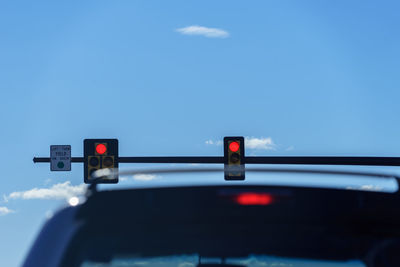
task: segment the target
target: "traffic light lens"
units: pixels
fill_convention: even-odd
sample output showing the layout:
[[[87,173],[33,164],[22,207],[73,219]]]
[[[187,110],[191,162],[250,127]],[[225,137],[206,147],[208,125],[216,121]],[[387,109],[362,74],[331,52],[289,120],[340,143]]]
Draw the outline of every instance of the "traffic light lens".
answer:
[[[237,163],[240,161],[240,157],[239,154],[235,153],[233,153],[230,158],[231,162],[236,164]]]
[[[94,157],[92,157],[89,162],[90,165],[92,166],[96,166],[100,163],[99,162],[98,158]]]
[[[103,144],[98,144],[96,147],[96,152],[99,154],[103,154],[107,151],[107,147]]]
[[[105,157],[103,160],[103,167],[109,167],[113,166],[113,158],[111,157]]]
[[[237,152],[239,150],[240,146],[238,142],[234,141],[230,143],[229,146],[230,151],[235,152]]]

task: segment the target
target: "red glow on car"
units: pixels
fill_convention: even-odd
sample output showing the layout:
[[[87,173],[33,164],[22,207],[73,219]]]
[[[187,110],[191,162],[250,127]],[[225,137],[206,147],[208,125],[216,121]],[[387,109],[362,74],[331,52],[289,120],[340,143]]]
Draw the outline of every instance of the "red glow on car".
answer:
[[[242,193],[238,195],[237,195],[235,199],[238,204],[243,205],[268,205],[272,203],[273,202],[273,198],[270,194],[264,193]]]
[[[239,150],[240,146],[238,142],[234,141],[230,143],[229,146],[230,151],[235,152],[237,152]]]
[[[96,152],[99,154],[103,154],[107,151],[107,147],[103,144],[98,144],[96,147]]]

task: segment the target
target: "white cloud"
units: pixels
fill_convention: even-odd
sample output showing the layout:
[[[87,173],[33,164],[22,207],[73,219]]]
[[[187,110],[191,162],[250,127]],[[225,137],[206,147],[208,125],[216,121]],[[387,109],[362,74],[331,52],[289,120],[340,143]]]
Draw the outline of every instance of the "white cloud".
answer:
[[[144,181],[148,181],[156,179],[157,177],[156,175],[146,174],[137,174],[133,176],[134,181],[135,180]]]
[[[245,140],[245,144],[246,148],[250,149],[269,150],[275,150],[276,148],[276,146],[273,141],[272,138],[268,137],[269,138],[260,138],[250,137],[246,137]]]
[[[253,137],[245,137],[245,145],[246,149],[265,150],[274,150],[276,149],[276,145],[273,141],[271,137],[263,138],[264,137],[259,138]],[[218,146],[223,144],[223,142],[219,140],[215,141],[210,139],[210,140],[205,141],[206,145],[216,145]]]
[[[3,198],[7,201],[11,199],[68,199],[75,196],[83,195],[86,190],[86,185],[84,184],[73,186],[70,181],[67,181],[63,183],[56,184],[48,188],[35,188],[25,191],[19,191],[11,193]]]
[[[215,145],[219,146],[222,145],[223,142],[219,140],[218,141],[214,141],[210,139],[210,140],[205,141],[206,144],[209,145]]]
[[[8,209],[9,208],[2,206],[4,207],[0,206],[0,216],[10,214],[8,213],[12,213],[15,211]]]
[[[199,35],[210,38],[227,38],[230,34],[226,31],[221,29],[215,28],[210,28],[196,25],[192,25],[187,27],[176,29],[176,31],[182,34],[187,35]]]

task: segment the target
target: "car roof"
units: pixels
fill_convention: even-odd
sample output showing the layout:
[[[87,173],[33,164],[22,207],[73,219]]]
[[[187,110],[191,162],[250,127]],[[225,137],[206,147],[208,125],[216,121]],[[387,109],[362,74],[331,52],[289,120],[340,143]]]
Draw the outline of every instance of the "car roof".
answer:
[[[400,193],[388,193],[365,191],[344,190],[328,188],[301,187],[269,185],[229,185],[205,185],[150,188],[141,188],[99,191],[90,196],[84,204],[80,205],[77,214],[78,218],[90,220],[97,217],[106,217],[110,214],[125,216],[130,215],[126,211],[131,210],[140,211],[144,214],[164,216],[165,218],[170,217],[171,212],[177,212],[182,215],[190,213],[179,212],[186,208],[192,209],[201,209],[210,214],[214,212],[219,213],[219,209],[231,206],[237,208],[236,197],[244,193],[251,193],[268,194],[274,198],[274,202],[263,206],[283,205],[276,211],[282,211],[288,203],[302,207],[298,213],[291,213],[290,216],[301,217],[307,210],[317,214],[332,213],[339,210],[341,214],[347,210],[357,209],[357,217],[364,214],[361,218],[366,219],[369,212],[380,213],[392,213],[397,209]],[[349,213],[348,218],[356,216]],[[102,206],[102,213],[97,209]]]

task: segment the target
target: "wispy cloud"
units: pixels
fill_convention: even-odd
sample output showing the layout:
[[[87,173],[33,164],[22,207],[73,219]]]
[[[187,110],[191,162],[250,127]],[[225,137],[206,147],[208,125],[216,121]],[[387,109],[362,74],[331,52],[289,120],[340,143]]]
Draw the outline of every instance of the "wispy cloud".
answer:
[[[264,138],[246,137],[245,140],[245,144],[246,148],[250,149],[267,150],[275,150],[276,148],[276,146],[271,137]]]
[[[209,145],[215,145],[219,146],[222,145],[222,141],[218,140],[220,141],[214,141],[210,139],[210,140],[205,141],[206,144]]]
[[[157,177],[156,175],[148,174],[137,174],[133,176],[134,181],[135,180],[142,181],[148,181],[156,179]]]
[[[0,216],[10,214],[8,213],[13,213],[14,211],[7,208],[8,207],[0,206]]]
[[[161,178],[161,176],[160,175],[148,174],[136,174],[132,176],[120,176],[119,178],[120,182],[131,182],[132,180],[135,181],[149,181]]]
[[[9,201],[7,200],[14,199],[25,199],[23,200],[32,199],[69,199],[75,196],[83,195],[86,190],[86,184],[75,185],[77,186],[71,185],[70,180],[65,182],[56,184],[48,188],[35,188],[25,191],[19,191],[10,193],[8,196],[4,196],[4,200]]]
[[[276,145],[273,141],[271,137],[265,137],[267,138],[261,137],[262,138],[250,137],[245,137],[245,143],[246,149],[261,150],[274,150],[276,149]],[[208,145],[214,145],[221,146],[223,142],[219,140],[215,141],[210,139],[204,142]]]
[[[198,35],[210,38],[225,38],[229,37],[229,33],[226,31],[222,29],[214,28],[210,28],[197,25],[187,26],[189,27],[180,28],[176,29],[176,31],[182,34],[187,35]]]

